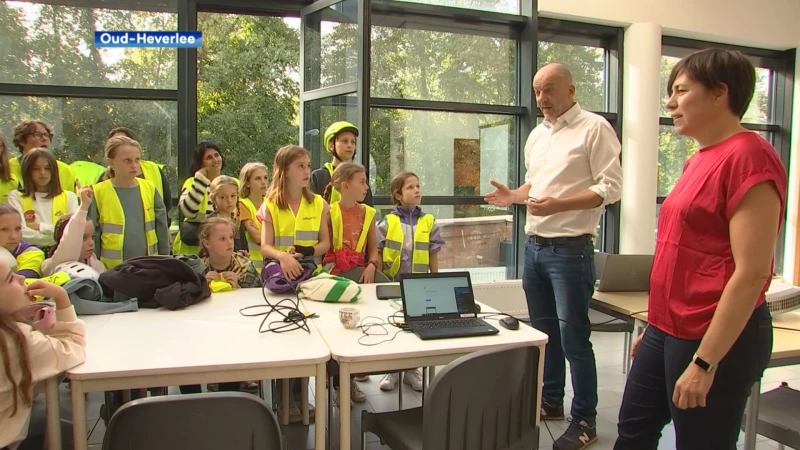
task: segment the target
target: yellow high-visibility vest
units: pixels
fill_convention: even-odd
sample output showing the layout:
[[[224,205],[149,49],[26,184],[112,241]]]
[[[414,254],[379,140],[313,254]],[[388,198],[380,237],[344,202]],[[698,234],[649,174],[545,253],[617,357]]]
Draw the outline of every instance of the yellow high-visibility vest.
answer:
[[[126,224],[124,211],[110,179],[94,185],[94,195],[99,217],[99,226],[101,237],[100,260],[108,270],[123,262],[123,254],[124,232],[127,225],[135,226],[139,224]],[[154,205],[156,188],[150,181],[136,178],[142,201],[145,221],[144,225],[148,255],[157,255],[157,246],[156,221]]]
[[[18,179],[15,175],[11,174],[9,181],[4,181],[0,180],[0,204],[8,204],[8,195],[11,191],[19,189],[19,184]]]
[[[257,269],[261,269],[263,266],[263,257],[260,244],[254,241],[249,232],[245,229],[245,233],[247,240],[249,255],[251,261]],[[249,198],[241,198],[239,201],[246,207],[252,219],[254,225],[260,233],[262,229],[262,222],[256,217],[258,206],[257,208]]]
[[[209,202],[208,191],[206,191],[201,201],[198,214],[195,218],[190,218],[184,217],[182,221],[189,222],[200,223],[213,213],[213,205]],[[180,232],[178,232],[173,242],[173,253],[177,255],[197,255],[199,252],[199,247],[186,244],[182,241]],[[181,193],[190,189],[194,181],[194,177],[189,177],[184,183],[182,187]],[[240,182],[237,178],[233,178],[238,185]]]
[[[68,200],[66,191],[62,191],[60,194],[52,198],[52,215],[51,220],[49,223],[54,225],[60,217],[67,213],[67,206]],[[27,224],[33,224],[35,221],[35,215],[34,200],[32,196],[20,195],[21,204],[23,209],[23,214]]]
[[[271,213],[274,234],[273,247],[279,251],[287,251],[295,245],[309,247],[314,246],[318,243],[324,205],[324,201],[321,196],[315,194],[313,202],[309,202],[303,196],[296,216],[291,208],[281,209],[271,201],[265,200],[267,208]]]
[[[341,200],[341,196],[339,192],[335,187],[331,186],[331,194],[329,202],[331,205]],[[327,170],[330,176],[331,180],[333,175],[334,168],[332,163],[325,163],[324,166]],[[326,188],[327,187],[323,187],[323,193]]]
[[[60,182],[62,190],[70,192],[77,193],[76,185],[77,176],[73,168],[59,160],[57,160],[58,172]],[[18,179],[21,187],[23,185],[20,158],[17,157],[9,159],[9,167],[13,175]]]
[[[330,205],[330,213],[332,228],[332,238],[333,250],[336,251],[343,249],[343,220],[339,202]],[[365,216],[361,231],[355,251],[362,252],[366,243],[369,229],[374,220],[376,210],[370,206],[364,205],[365,209]]]
[[[140,167],[144,178],[154,184],[155,187],[163,199],[164,194],[163,189],[163,181],[159,167],[159,165],[151,161],[140,160]],[[169,209],[171,205],[166,205],[167,209]]]
[[[389,214],[385,216],[387,223],[386,241],[383,248],[383,273],[393,279],[397,275],[400,269],[404,238],[402,225],[399,217],[394,214]],[[411,273],[427,273],[429,269],[430,236],[433,229],[434,219],[431,214],[424,214],[418,221],[414,231]]]

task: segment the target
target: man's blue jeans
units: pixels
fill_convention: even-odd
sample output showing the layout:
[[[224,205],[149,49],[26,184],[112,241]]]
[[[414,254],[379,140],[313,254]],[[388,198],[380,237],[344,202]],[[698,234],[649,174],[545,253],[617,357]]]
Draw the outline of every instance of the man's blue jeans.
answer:
[[[551,245],[536,244],[531,237],[526,241],[523,285],[533,326],[548,335],[549,339],[545,352],[543,401],[555,405],[563,405],[565,390],[566,357],[570,364],[574,394],[571,411],[574,421],[585,421],[590,425],[595,425],[597,401],[597,374],[595,357],[590,339],[589,302],[594,290],[595,279],[594,250],[591,236],[586,236],[563,239]]]

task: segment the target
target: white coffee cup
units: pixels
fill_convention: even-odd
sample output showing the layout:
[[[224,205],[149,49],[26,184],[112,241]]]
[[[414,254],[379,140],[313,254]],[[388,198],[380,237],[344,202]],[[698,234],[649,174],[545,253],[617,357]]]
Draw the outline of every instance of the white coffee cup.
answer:
[[[339,310],[339,318],[344,328],[349,329],[355,329],[360,321],[360,314],[358,309],[353,307],[346,307]]]

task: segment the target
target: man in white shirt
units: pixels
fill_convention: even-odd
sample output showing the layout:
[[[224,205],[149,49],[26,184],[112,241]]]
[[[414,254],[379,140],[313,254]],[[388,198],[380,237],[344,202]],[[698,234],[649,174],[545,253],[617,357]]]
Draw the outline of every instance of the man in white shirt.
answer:
[[[524,185],[514,190],[496,181],[491,181],[497,190],[485,195],[485,201],[496,206],[507,207],[513,204],[525,205],[527,209],[525,257],[523,284],[533,325],[548,334],[550,340],[546,348],[544,381],[541,416],[543,420],[564,420],[565,357],[570,363],[574,394],[569,428],[554,444],[554,450],[580,450],[596,442],[597,371],[594,353],[590,340],[589,301],[594,292],[595,276],[593,239],[604,207],[619,200],[621,191],[620,143],[613,129],[603,117],[583,110],[574,100],[575,90],[569,70],[561,64],[549,64],[536,73],[533,83],[537,103],[546,119],[532,131],[525,145],[525,163],[527,171]]]

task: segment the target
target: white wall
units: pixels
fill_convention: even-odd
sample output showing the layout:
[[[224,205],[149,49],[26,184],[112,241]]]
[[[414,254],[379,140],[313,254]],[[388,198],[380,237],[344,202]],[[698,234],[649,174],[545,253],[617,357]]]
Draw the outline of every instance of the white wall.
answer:
[[[544,17],[570,19],[586,22],[624,26],[634,23],[650,22],[660,24],[665,35],[728,43],[732,44],[780,50],[797,47],[800,39],[800,0],[668,0],[538,0],[539,14]]]

